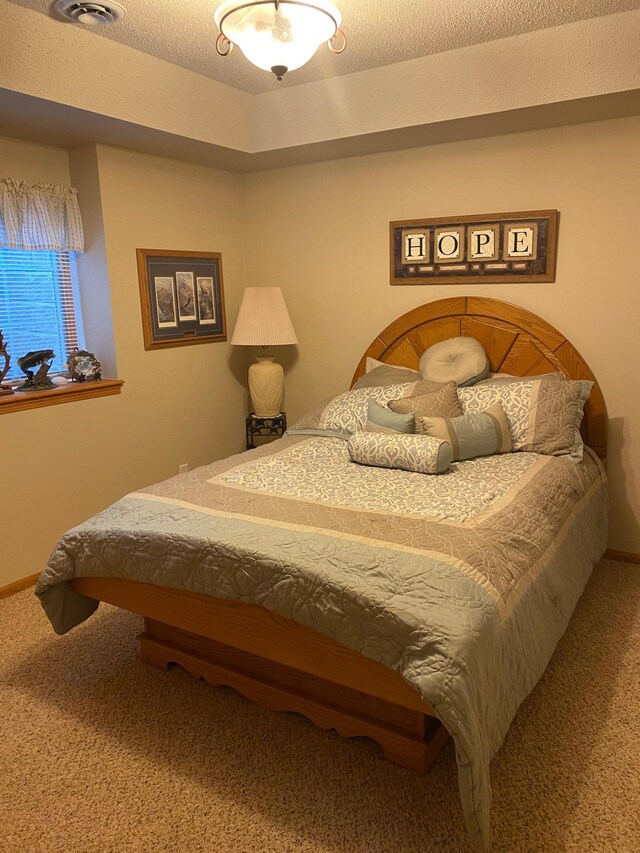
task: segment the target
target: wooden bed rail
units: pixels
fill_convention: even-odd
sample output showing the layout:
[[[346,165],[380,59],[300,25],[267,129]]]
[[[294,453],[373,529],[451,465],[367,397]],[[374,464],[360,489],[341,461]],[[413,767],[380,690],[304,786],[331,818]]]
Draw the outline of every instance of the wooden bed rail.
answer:
[[[387,759],[420,772],[426,772],[449,735],[420,695],[397,673],[307,628],[258,606],[121,579],[85,577],[70,581],[73,591],[145,616],[145,630],[139,639],[142,660],[164,669],[175,663],[213,685],[229,685],[256,703],[278,711],[294,711],[307,717],[321,728],[332,728],[344,736],[366,736],[379,742]]]

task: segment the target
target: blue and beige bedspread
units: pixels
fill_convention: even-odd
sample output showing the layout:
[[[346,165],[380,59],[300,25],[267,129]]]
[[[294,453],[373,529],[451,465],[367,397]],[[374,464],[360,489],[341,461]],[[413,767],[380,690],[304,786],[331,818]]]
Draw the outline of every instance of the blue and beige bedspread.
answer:
[[[75,576],[118,577],[258,604],[319,632],[401,673],[439,716],[455,740],[463,809],[471,841],[478,850],[489,850],[490,760],[501,744],[517,708],[541,676],[606,541],[607,497],[603,468],[589,451],[581,463],[526,453],[508,454],[453,464],[451,472],[440,477],[352,464],[344,441],[337,438],[289,436],[268,446],[190,472],[128,496],[62,537],[35,589],[56,631],[63,634],[91,615],[98,603],[72,592],[67,582]]]

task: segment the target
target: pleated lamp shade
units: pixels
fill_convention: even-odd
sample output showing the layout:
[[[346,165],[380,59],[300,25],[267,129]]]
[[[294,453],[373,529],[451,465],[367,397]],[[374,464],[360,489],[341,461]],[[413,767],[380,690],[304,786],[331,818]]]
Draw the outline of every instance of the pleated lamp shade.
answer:
[[[248,345],[261,346],[298,344],[298,342],[280,287],[249,287],[245,290],[231,341],[231,345]]]

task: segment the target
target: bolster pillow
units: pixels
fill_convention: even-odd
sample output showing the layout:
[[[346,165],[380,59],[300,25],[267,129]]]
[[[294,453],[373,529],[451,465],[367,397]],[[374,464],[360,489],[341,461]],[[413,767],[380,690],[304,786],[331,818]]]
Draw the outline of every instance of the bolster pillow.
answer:
[[[452,459],[452,449],[450,443],[428,436],[401,434],[391,435],[368,432],[361,432],[352,436],[347,443],[350,456],[353,461],[362,465],[399,469],[426,474],[440,474],[446,471]]]
[[[479,413],[473,413],[453,418],[421,417],[418,432],[450,443],[453,454],[453,461],[462,461],[477,457],[512,452],[512,444],[508,421],[502,405],[498,402]]]

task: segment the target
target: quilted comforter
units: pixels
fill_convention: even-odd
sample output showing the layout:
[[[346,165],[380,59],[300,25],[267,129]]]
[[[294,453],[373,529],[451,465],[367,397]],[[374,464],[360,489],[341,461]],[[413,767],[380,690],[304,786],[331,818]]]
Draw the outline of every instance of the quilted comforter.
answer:
[[[290,436],[265,447],[190,472],[128,496],[63,536],[38,582],[36,592],[57,633],[66,632],[91,615],[98,603],[72,592],[67,582],[75,576],[118,577],[258,604],[317,631],[401,673],[440,717],[455,741],[461,797],[470,840],[477,850],[489,850],[490,760],[500,746],[516,710],[542,674],[606,542],[607,494],[602,466],[588,450],[581,463],[529,453],[505,454],[453,464],[451,471],[439,477],[352,464],[344,441],[339,438]]]

